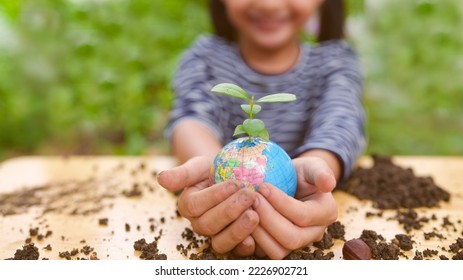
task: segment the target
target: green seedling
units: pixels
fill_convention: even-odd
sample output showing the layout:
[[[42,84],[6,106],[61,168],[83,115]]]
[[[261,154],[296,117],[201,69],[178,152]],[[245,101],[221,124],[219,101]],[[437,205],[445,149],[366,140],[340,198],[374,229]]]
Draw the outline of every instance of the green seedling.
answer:
[[[286,93],[279,93],[271,94],[255,100],[254,96],[250,96],[247,92],[237,85],[229,83],[222,83],[213,87],[211,91],[216,93],[223,94],[233,97],[246,100],[248,104],[242,104],[241,108],[248,117],[243,123],[236,126],[233,136],[237,136],[242,134],[246,134],[249,136],[250,142],[252,137],[259,137],[266,141],[269,141],[269,134],[263,121],[254,117],[262,110],[260,103],[292,102],[296,100],[296,96],[294,94]]]

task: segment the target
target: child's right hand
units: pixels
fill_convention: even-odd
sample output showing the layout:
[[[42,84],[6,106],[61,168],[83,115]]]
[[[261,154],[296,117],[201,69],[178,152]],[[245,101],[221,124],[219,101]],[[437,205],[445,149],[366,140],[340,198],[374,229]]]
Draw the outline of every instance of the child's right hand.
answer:
[[[180,166],[161,172],[158,177],[159,184],[170,191],[183,190],[178,201],[178,212],[190,221],[194,231],[199,234],[211,237],[212,247],[217,253],[225,253],[234,250],[237,255],[246,256],[254,254],[255,244],[251,234],[259,223],[259,216],[251,207],[256,199],[257,193],[250,189],[244,188],[233,182],[224,182],[209,187],[209,174],[211,163],[209,157],[195,157]]]

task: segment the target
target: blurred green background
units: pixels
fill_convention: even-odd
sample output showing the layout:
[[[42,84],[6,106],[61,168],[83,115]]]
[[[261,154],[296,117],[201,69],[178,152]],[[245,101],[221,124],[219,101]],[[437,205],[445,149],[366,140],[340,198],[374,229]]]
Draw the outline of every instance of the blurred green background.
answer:
[[[0,160],[24,154],[165,154],[169,152],[168,145],[161,135],[172,99],[170,81],[182,50],[188,47],[199,34],[210,31],[206,1],[98,0],[0,0]],[[359,53],[365,77],[365,103],[368,113],[368,154],[463,155],[463,2],[456,0],[366,0],[362,1],[350,0],[348,4],[348,27],[349,39]]]

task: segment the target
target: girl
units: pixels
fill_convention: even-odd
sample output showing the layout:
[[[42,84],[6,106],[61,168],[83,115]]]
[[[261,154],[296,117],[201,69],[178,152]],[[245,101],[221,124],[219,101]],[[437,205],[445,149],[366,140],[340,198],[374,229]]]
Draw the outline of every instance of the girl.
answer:
[[[364,112],[361,99],[362,79],[355,54],[343,39],[343,4],[341,0],[237,0],[211,0],[210,7],[215,34],[211,36],[201,36],[183,56],[174,80],[175,102],[166,131],[174,153],[183,165],[161,173],[158,178],[160,184],[171,191],[183,190],[178,202],[179,213],[191,221],[194,232],[211,237],[213,249],[220,253],[232,251],[241,256],[253,255],[281,259],[294,250],[321,239],[327,226],[337,219],[337,207],[331,192],[338,181],[347,178],[354,162],[364,149]],[[213,158],[223,145],[231,140],[234,126],[244,118],[237,100],[209,92],[213,86],[223,82],[235,83],[257,98],[270,93],[289,92],[297,95],[296,103],[266,104],[259,116],[266,124],[272,140],[284,148],[292,157],[297,172],[298,184],[295,198],[289,197],[270,184],[260,185],[256,193],[228,181],[208,187],[208,175]],[[318,11],[320,15],[319,44],[314,46],[301,42],[299,36],[308,19]]]

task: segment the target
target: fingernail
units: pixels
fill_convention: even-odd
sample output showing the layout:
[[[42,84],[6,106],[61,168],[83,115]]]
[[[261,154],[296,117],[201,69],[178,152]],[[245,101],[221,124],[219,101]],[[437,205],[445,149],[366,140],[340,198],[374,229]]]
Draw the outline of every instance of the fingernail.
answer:
[[[261,193],[264,197],[268,197],[270,194],[270,190],[265,184],[261,184],[263,185],[260,185],[258,189],[259,193]]]
[[[230,195],[238,191],[241,187],[235,182],[229,182],[226,186],[227,190],[229,194]]]
[[[329,188],[334,188],[336,185],[336,180],[333,174],[326,172],[324,175],[325,179],[325,183],[327,184]]]
[[[247,192],[243,192],[242,194],[241,192],[239,199],[241,204],[245,206],[248,206],[250,203],[250,198]]]
[[[252,239],[246,238],[242,243],[243,246],[247,247],[251,247],[253,244],[253,243]]]
[[[249,213],[246,213],[244,217],[243,226],[246,228],[250,228],[255,224],[252,220]]]
[[[260,204],[259,197],[256,197],[255,202],[254,200],[253,207],[254,209],[258,208],[258,207]]]
[[[159,172],[156,176],[156,177],[158,180],[165,171],[166,170],[164,170],[163,170]]]

